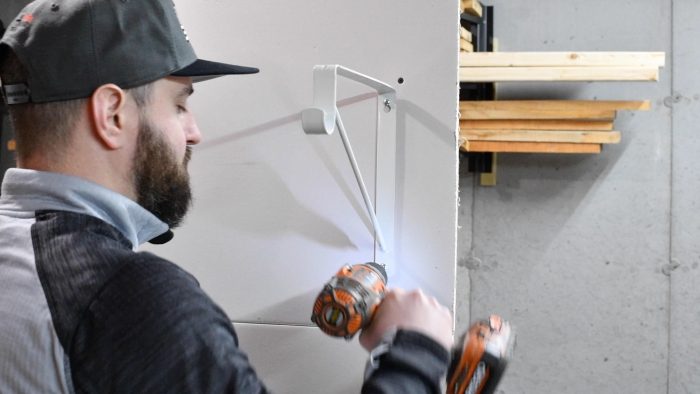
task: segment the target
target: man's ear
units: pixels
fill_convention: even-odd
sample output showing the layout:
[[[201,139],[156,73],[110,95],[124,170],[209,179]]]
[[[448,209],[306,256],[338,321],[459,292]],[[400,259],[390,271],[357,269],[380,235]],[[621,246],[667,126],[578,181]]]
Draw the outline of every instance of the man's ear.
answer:
[[[106,84],[97,88],[90,97],[90,116],[94,127],[95,137],[109,149],[118,149],[125,145],[127,134],[125,129],[127,120],[126,105],[127,97],[126,92],[114,84]]]

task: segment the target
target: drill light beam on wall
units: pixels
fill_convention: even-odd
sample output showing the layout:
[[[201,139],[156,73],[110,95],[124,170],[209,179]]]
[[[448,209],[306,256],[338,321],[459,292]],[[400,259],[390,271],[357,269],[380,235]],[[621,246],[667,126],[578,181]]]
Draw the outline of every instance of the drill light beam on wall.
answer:
[[[302,111],[302,127],[307,134],[317,134],[330,135],[337,127],[354,173],[373,226],[375,243],[374,249],[375,259],[378,245],[382,252],[388,253],[393,245],[395,190],[396,123],[396,90],[391,86],[378,80],[339,65],[318,65],[313,68],[314,82],[314,93],[313,106]],[[337,106],[337,75],[345,77],[375,89],[378,93],[377,108],[377,136],[375,178],[375,205],[373,205],[358,166]]]

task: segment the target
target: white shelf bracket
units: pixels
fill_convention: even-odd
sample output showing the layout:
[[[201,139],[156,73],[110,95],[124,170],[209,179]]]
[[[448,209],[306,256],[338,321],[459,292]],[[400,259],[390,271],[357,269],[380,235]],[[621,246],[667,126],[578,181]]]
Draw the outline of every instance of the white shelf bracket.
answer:
[[[313,106],[302,111],[302,127],[307,134],[331,135],[337,127],[354,173],[374,230],[375,248],[375,261],[377,256],[377,245],[383,253],[388,253],[393,242],[395,194],[396,120],[396,90],[391,86],[383,82],[339,65],[318,65],[313,67],[314,87]],[[345,77],[368,86],[376,90],[378,95],[377,106],[377,134],[375,188],[375,203],[373,204],[359,169],[337,107],[337,75]]]

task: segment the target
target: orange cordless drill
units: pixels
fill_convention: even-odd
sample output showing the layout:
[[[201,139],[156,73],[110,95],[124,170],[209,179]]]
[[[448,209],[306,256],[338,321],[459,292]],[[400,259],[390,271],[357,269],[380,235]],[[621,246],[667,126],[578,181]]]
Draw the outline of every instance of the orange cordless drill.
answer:
[[[387,274],[382,265],[371,262],[367,263],[343,266],[324,286],[314,303],[311,320],[328,335],[350,339],[358,332],[369,325],[386,292]],[[514,345],[514,336],[509,323],[494,314],[488,320],[478,321],[457,341],[451,352],[451,360],[447,377],[447,394],[492,394],[503,374]]]
[[[376,263],[364,263],[366,264],[345,265],[325,285],[315,301],[311,319],[323,331],[329,335],[350,339],[358,332],[369,324],[384,296],[387,280],[387,276],[384,267]]]

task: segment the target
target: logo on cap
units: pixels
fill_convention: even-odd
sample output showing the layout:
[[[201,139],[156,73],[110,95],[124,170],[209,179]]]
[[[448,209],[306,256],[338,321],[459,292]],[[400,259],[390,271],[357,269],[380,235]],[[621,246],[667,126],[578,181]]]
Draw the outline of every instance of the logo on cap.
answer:
[[[184,26],[182,25],[180,25],[180,27],[187,42],[190,42],[190,40],[186,30]],[[172,5],[174,10],[177,16],[177,11],[175,2],[173,1],[172,0]],[[179,17],[178,18],[179,20]]]
[[[181,30],[182,30],[186,40],[188,42],[190,41],[189,37],[183,25],[181,25]]]
[[[28,14],[18,15],[17,19],[10,25],[9,30],[14,32],[15,31],[19,28],[31,24],[34,18],[33,14],[29,13]]]

